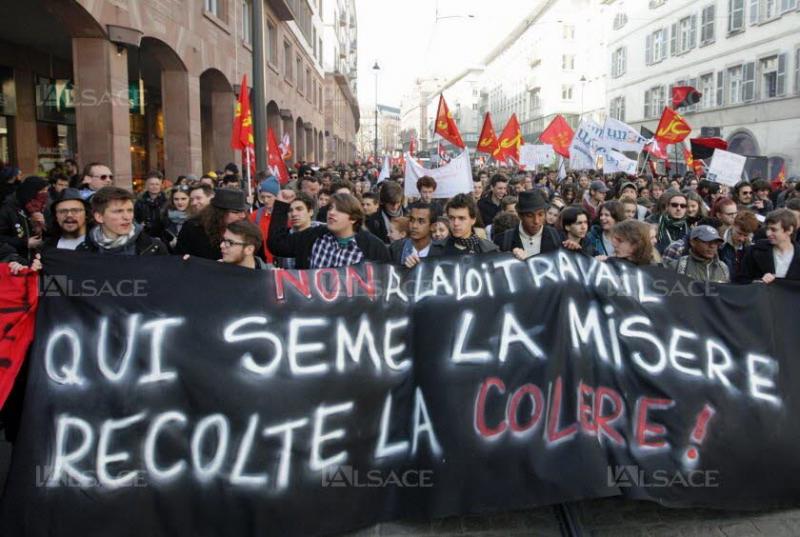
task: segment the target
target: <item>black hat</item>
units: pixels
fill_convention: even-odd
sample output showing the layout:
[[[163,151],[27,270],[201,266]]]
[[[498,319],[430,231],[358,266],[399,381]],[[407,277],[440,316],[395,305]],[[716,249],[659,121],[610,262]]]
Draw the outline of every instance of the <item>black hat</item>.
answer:
[[[234,174],[238,174],[239,172],[238,166],[235,163],[231,162],[226,165],[224,169],[227,173],[228,170]]]
[[[215,189],[215,194],[211,201],[211,205],[219,209],[231,211],[244,211],[247,209],[247,205],[244,192],[240,190],[223,188]]]
[[[548,208],[548,204],[544,197],[540,191],[535,190],[533,191],[524,191],[519,194],[517,205],[517,214],[537,212],[539,210],[545,210]]]
[[[36,197],[39,191],[48,186],[48,182],[44,179],[38,176],[29,176],[17,187],[16,194],[17,200],[21,206],[25,206],[30,201]]]

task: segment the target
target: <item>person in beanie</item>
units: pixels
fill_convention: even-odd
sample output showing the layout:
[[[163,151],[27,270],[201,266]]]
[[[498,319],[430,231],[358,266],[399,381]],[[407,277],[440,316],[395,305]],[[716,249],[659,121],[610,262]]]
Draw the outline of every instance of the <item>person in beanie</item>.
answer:
[[[244,191],[232,189],[217,189],[210,205],[201,211],[197,216],[186,221],[179,233],[175,253],[179,255],[190,255],[215,260],[220,260],[222,254],[219,246],[225,227],[232,222],[245,219],[247,207]]]
[[[23,182],[19,184],[14,194],[8,196],[0,209],[0,241],[13,247],[22,258],[32,259],[32,251],[39,249],[43,243],[43,233],[46,226],[44,212],[49,201],[48,182],[43,178],[36,176],[29,176]]]
[[[512,252],[517,258],[522,260],[534,255],[555,251],[560,248],[562,241],[557,230],[545,224],[545,217],[548,204],[543,195],[538,189],[533,191],[520,193],[517,204],[517,212],[521,221],[517,228],[508,230],[498,235],[494,239],[495,244],[504,252]]]
[[[606,184],[600,180],[596,180],[592,182],[591,181],[589,189],[584,195],[581,205],[587,213],[590,222],[594,222],[599,215],[600,208],[605,200],[608,190],[609,190]]]
[[[332,195],[327,218],[327,225],[321,225],[290,234],[287,219],[290,205],[285,191],[281,191],[275,203],[269,231],[268,246],[273,255],[282,257],[295,258],[296,269],[308,269],[349,266],[358,264],[365,261],[390,262],[389,253],[384,243],[368,231],[361,228],[364,217],[359,200],[352,195],[340,193]]]
[[[259,184],[258,193],[258,199],[261,206],[258,210],[250,214],[249,220],[258,226],[261,231],[262,239],[262,252],[267,263],[272,264],[274,259],[267,246],[267,240],[271,220],[271,216],[276,198],[280,190],[280,185],[277,179],[273,176],[269,176]]]
[[[88,204],[83,199],[78,189],[68,188],[60,192],[50,209],[52,215],[50,228],[43,246],[45,248],[53,248],[75,250],[85,239],[87,233],[90,211]]]
[[[166,246],[158,239],[150,237],[144,230],[144,225],[134,222],[134,194],[120,187],[108,186],[100,189],[92,196],[91,205],[94,220],[98,224],[88,232],[84,241],[76,247],[76,251],[84,251],[106,255],[168,255]]]
[[[719,248],[723,243],[723,239],[714,227],[706,225],[699,225],[692,229],[689,235],[689,253],[677,259],[665,261],[666,266],[679,273],[695,280],[719,283],[727,283],[731,280],[728,267],[718,256]]]
[[[498,247],[490,241],[479,237],[475,234],[474,229],[478,216],[478,208],[471,194],[458,194],[450,199],[446,206],[446,212],[451,228],[451,234],[444,242],[444,248],[443,255],[464,255],[488,253],[498,251]]]

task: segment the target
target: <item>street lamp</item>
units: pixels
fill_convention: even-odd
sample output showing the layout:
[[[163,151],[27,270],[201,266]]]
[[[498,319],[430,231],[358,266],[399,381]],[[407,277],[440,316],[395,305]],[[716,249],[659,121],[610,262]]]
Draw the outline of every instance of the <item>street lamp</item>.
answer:
[[[375,75],[375,125],[374,148],[374,153],[376,160],[378,157],[378,75],[380,70],[380,66],[376,60],[372,68]]]
[[[585,85],[587,81],[586,77],[582,75],[579,81],[581,84],[581,108],[580,115],[579,119],[582,120],[582,117],[584,113],[584,93]]]

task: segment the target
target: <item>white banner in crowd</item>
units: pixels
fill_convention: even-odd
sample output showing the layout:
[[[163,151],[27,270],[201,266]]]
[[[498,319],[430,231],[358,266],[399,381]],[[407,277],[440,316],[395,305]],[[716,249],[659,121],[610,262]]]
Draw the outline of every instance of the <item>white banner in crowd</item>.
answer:
[[[383,165],[377,180],[377,184],[389,178],[391,174],[391,167],[390,160],[389,156],[385,156],[384,159]]]
[[[420,197],[416,185],[417,181],[420,177],[428,175],[436,180],[437,187],[434,193],[434,198],[449,198],[460,193],[471,193],[473,189],[472,172],[468,150],[465,149],[460,155],[454,158],[446,165],[433,169],[427,169],[417,163],[409,154],[405,154],[405,167],[404,192],[407,197]]]
[[[521,164],[529,168],[534,168],[538,165],[552,165],[556,155],[551,144],[523,144],[520,150],[520,164]]]
[[[622,172],[631,175],[636,175],[637,169],[637,161],[626,157],[623,153],[604,147],[599,147],[597,152],[601,152],[603,160],[603,173],[608,174]]]
[[[583,119],[574,135],[569,149],[570,159],[570,168],[574,170],[594,169],[595,165],[595,154],[592,143],[599,139],[603,131],[602,127],[590,119]]]
[[[707,171],[707,180],[730,186],[733,186],[741,180],[742,175],[747,157],[719,149],[715,149],[713,154],[711,163]]]
[[[607,117],[603,127],[602,140],[603,145],[621,151],[641,152],[647,139],[642,136],[634,129],[622,121]]]

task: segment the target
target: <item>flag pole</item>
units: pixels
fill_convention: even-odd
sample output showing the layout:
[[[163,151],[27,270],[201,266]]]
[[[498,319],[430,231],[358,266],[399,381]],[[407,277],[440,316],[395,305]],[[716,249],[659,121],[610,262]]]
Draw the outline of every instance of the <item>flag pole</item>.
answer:
[[[252,187],[250,173],[251,175],[250,162],[251,157],[249,147],[244,148],[246,164],[245,167],[245,173],[244,173],[246,185],[246,194],[248,199],[250,199],[252,195]]]

